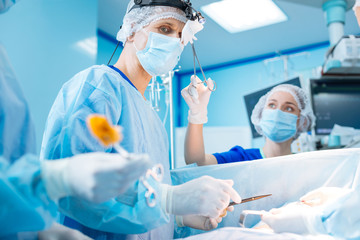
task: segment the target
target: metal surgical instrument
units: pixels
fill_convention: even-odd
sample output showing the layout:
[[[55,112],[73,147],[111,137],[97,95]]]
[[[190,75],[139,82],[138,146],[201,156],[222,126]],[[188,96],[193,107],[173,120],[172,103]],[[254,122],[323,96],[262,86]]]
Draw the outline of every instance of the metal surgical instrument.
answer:
[[[253,201],[267,197],[273,195],[271,194],[267,194],[265,195],[261,195],[248,198],[244,199],[242,199],[242,201],[240,203],[232,202],[227,206],[229,207],[235,205],[236,205],[248,202]]]
[[[196,90],[196,85],[204,83],[205,84],[206,82],[206,85],[210,91],[214,92],[216,90],[217,86],[215,81],[213,81],[214,86],[212,87],[214,88],[210,88],[207,83],[207,79],[203,70],[200,62],[197,55],[194,45],[194,43],[191,43],[193,54],[194,72],[194,76],[196,76],[196,61],[197,61],[203,76],[204,80],[195,84],[193,83],[191,83],[188,89],[188,92],[190,96],[193,96],[192,91],[190,88],[195,88]]]

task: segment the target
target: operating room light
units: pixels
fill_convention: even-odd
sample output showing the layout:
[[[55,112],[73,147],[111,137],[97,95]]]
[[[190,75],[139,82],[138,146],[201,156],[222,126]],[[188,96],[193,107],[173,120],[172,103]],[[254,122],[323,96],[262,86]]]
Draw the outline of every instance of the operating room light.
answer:
[[[204,6],[200,9],[205,13],[222,27],[226,30],[231,33],[235,33],[252,29],[274,24],[280,22],[287,21],[287,17],[277,5],[270,0],[224,0],[216,2]]]
[[[84,52],[92,57],[96,57],[97,53],[97,37],[90,37],[77,42],[76,45],[76,47],[80,49]]]

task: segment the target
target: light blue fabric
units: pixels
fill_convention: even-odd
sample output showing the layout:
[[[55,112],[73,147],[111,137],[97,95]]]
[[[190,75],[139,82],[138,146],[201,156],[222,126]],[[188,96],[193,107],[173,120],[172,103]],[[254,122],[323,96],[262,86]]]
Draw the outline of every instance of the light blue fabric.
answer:
[[[272,194],[272,196],[263,199],[250,202],[235,206],[234,212],[230,212],[219,225],[219,227],[239,227],[239,216],[243,210],[269,210],[273,208],[278,208],[287,203],[298,201],[300,197],[309,192],[320,187],[340,187],[351,188],[354,186],[359,186],[360,174],[360,149],[343,149],[339,150],[330,150],[296,154],[273,158],[262,159],[255,161],[206,166],[175,170],[171,171],[174,186],[205,175],[209,175],[216,178],[225,179],[233,179],[235,188],[243,198],[266,194]],[[322,219],[324,225],[329,235],[346,236],[353,238],[355,234],[360,239],[360,214],[358,214],[358,210],[360,202],[360,196],[359,187],[351,196],[340,203],[345,205],[334,205],[323,214]],[[176,228],[176,237],[185,237],[196,234],[203,233],[203,231],[186,228]],[[257,223],[250,220],[249,225],[253,226]],[[355,233],[352,236],[348,233]]]
[[[326,233],[333,236],[348,239],[360,239],[360,214],[358,210],[360,207],[360,186],[358,182],[356,184],[350,192],[344,196],[340,198],[335,202],[327,206],[320,217],[323,222],[318,224],[322,226],[315,226],[315,229],[325,229]],[[360,167],[359,165],[358,170],[356,177],[360,179]],[[355,156],[358,158],[360,156]]]
[[[5,50],[0,43],[0,120],[0,155],[9,160],[10,164],[23,155],[27,153],[35,153],[36,151],[35,133],[33,123],[30,116],[28,105],[16,77]]]
[[[43,139],[41,153],[41,158],[54,159],[68,157],[78,153],[99,151],[114,152],[115,150],[111,148],[106,149],[91,135],[86,125],[86,120],[89,115],[95,113],[105,115],[113,125],[122,125],[124,138],[121,144],[127,151],[134,153],[148,153],[152,162],[163,164],[165,170],[164,183],[171,184],[169,169],[169,159],[167,134],[159,118],[156,113],[138,91],[129,83],[124,74],[116,71],[108,66],[103,65],[91,67],[77,74],[63,86],[55,101],[48,118]],[[128,236],[120,234],[151,232],[141,235],[142,239],[171,239],[173,235],[173,220],[169,220],[169,216],[163,212],[159,203],[153,208],[148,207],[143,199],[144,191],[141,184],[136,183],[132,190],[116,199],[100,204],[93,204],[74,198],[67,198],[60,201],[60,208],[62,212],[77,221],[70,224],[81,231],[96,239],[138,239],[136,235]],[[157,184],[153,183],[153,187],[157,189]]]
[[[33,155],[26,155],[9,166],[7,159],[0,157],[0,226],[1,224],[0,238],[6,236],[15,234],[19,232],[30,231],[37,231],[42,230],[50,226],[57,213],[57,205],[47,196],[44,184],[40,177],[40,168],[39,159]]]
[[[278,109],[272,110],[274,109],[265,109],[262,113],[262,117],[259,125],[263,132],[266,137],[275,142],[283,142],[290,139],[290,138],[294,137],[297,131],[297,124],[298,116],[293,114],[284,112]]]
[[[2,13],[6,11],[17,2],[20,0],[1,0],[0,3],[0,13]]]
[[[183,50],[183,47],[180,43],[180,38],[169,37],[162,34],[152,32],[148,32],[148,38],[147,43],[144,49],[136,52],[136,54],[144,70],[152,76],[159,76],[165,74],[174,69],[180,59],[180,56]]]
[[[10,64],[4,48],[0,44],[0,148],[0,239],[17,239],[17,233],[23,231],[37,231],[42,230],[51,224],[56,214],[57,206],[48,197],[43,183],[40,177],[40,160],[32,154],[26,154],[35,152],[35,138],[33,125],[29,113],[29,109],[13,70]]]

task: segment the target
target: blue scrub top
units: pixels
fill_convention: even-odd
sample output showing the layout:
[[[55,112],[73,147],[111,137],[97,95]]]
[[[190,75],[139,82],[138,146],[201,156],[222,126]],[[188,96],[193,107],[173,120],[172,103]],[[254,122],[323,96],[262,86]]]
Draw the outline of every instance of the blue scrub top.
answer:
[[[250,161],[265,158],[263,153],[261,149],[257,148],[247,149],[245,149],[240,146],[236,146],[232,148],[229,151],[221,153],[215,153],[213,154],[217,160],[218,164],[230,163],[244,161]]]

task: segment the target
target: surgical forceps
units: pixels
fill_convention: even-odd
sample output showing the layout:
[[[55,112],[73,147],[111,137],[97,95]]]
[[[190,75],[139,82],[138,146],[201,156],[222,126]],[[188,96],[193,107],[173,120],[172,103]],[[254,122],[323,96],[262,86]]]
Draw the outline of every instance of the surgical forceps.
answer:
[[[147,180],[150,176],[155,180],[158,182],[161,182],[163,178],[164,174],[164,169],[162,164],[156,164],[152,169],[148,169],[146,173],[140,180],[147,189],[145,195],[148,207],[154,207],[156,204],[157,194],[155,190],[147,181]]]
[[[206,86],[209,90],[213,92],[216,90],[217,86],[215,81],[213,81],[214,86],[212,87],[214,88],[210,88],[207,83],[207,79],[201,65],[195,50],[194,43],[191,43],[193,54],[194,72],[194,76],[196,76],[196,60],[198,63],[203,76],[204,80],[195,84],[192,81],[188,89],[188,92],[190,96],[194,96],[192,93],[192,89],[190,88],[194,88],[195,91],[197,87],[196,85],[201,84],[206,84]]]

